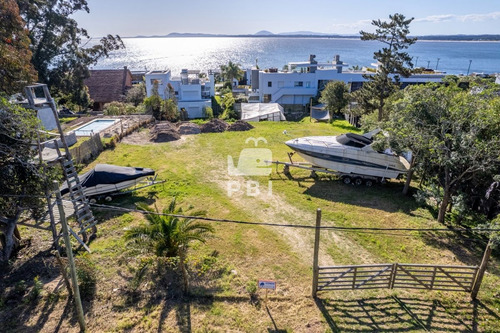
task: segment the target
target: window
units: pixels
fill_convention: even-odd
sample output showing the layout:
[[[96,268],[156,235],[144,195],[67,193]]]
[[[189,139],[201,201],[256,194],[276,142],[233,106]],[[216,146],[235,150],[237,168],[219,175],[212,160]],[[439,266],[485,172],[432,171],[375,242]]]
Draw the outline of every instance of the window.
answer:
[[[303,81],[295,81],[294,83],[294,87],[303,87]]]
[[[264,101],[262,102],[267,103],[269,103],[271,100],[272,95],[270,94],[264,94]]]
[[[162,80],[160,79],[150,79],[150,82],[153,86],[156,82],[158,85],[162,85]]]
[[[268,81],[268,87],[272,87],[272,81]]]
[[[310,88],[310,84],[311,82],[310,81],[306,81],[306,86],[305,84],[306,88]]]

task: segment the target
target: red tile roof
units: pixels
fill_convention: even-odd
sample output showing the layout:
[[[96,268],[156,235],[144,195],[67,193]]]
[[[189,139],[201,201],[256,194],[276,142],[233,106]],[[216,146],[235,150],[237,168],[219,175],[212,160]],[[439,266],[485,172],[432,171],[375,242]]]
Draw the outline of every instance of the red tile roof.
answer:
[[[90,97],[97,103],[106,103],[114,101],[121,101],[126,93],[127,89],[131,87],[132,76],[130,71],[125,66],[124,69],[110,70],[90,70],[90,77],[83,82],[88,86]]]

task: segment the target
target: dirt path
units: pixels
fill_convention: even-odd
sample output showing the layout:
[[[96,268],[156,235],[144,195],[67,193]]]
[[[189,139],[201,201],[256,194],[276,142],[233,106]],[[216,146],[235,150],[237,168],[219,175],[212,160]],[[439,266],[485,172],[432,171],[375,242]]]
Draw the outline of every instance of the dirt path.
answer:
[[[261,187],[266,188],[258,196],[248,196],[244,190],[232,193],[231,198],[232,202],[240,209],[246,212],[250,215],[257,221],[285,224],[292,224],[315,225],[316,216],[314,211],[305,211],[300,209],[286,201],[284,197],[275,191],[268,193],[268,184],[261,184]],[[321,234],[321,243],[319,255],[319,263],[323,266],[332,265],[336,264],[326,250],[328,244],[334,242],[336,247],[350,256],[354,256],[358,259],[368,262],[373,259],[372,255],[365,249],[352,241],[344,235],[329,231],[323,231]],[[268,227],[284,237],[294,252],[300,255],[304,262],[312,263],[313,259],[314,235],[314,230],[288,227]],[[206,178],[224,190],[228,191],[228,184],[233,181],[242,184],[248,179],[245,177],[240,177],[230,176],[226,173],[212,171]],[[210,170],[224,170],[222,165],[220,168],[214,167]]]

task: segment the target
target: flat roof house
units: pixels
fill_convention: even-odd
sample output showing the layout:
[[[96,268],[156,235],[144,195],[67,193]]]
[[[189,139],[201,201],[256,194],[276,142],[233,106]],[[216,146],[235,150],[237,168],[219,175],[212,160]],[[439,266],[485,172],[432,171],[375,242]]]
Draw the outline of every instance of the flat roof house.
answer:
[[[215,95],[215,90],[214,75],[211,71],[206,74],[198,70],[181,69],[180,76],[172,76],[171,70],[159,71],[152,71],[145,74],[147,97],[152,95],[155,82],[157,83],[159,96],[164,99],[175,98],[180,111],[183,107],[187,112],[189,118],[204,118],[204,111],[207,107],[211,107],[211,97]]]

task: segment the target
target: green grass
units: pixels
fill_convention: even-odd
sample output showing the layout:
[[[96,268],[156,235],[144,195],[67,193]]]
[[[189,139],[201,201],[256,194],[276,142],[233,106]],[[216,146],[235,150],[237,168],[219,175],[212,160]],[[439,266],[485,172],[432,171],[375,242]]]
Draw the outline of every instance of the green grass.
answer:
[[[384,319],[378,316],[388,306],[387,314],[402,319],[392,320],[388,329],[421,331],[419,322],[402,310],[402,304],[424,318],[420,311],[436,308],[436,317],[446,317],[451,326],[440,326],[440,321],[429,318],[432,330],[469,330],[472,324],[467,294],[380,290],[322,294],[320,307],[310,297],[313,230],[291,231],[287,229],[216,222],[216,235],[206,243],[193,246],[190,253],[192,263],[198,262],[215,249],[218,253],[216,263],[210,264],[223,270],[207,289],[198,288],[193,297],[183,302],[148,294],[151,285],[140,284],[141,293],[137,304],[130,305],[122,294],[111,290],[127,290],[140,261],[140,254],[133,252],[123,237],[126,229],[146,222],[141,214],[101,211],[96,214],[99,222],[97,238],[89,245],[93,252],[91,256],[98,272],[97,302],[111,303],[113,307],[105,313],[115,325],[97,315],[93,324],[105,331],[134,329],[155,332],[159,326],[179,328],[185,324],[185,314],[188,310],[192,330],[196,332],[213,331],[263,331],[275,329],[263,304],[264,291],[257,290],[259,303],[253,304],[247,291],[248,284],[259,279],[275,279],[279,289],[270,293],[269,308],[278,329],[299,332],[332,330],[332,321],[343,330],[373,330],[375,326],[359,321],[352,321],[360,308],[373,313],[373,318],[384,328]],[[166,183],[115,199],[111,204],[122,207],[134,208],[137,203],[144,202],[162,209],[174,196],[178,198],[178,205],[207,211],[207,216],[224,219],[291,224],[315,225],[315,210],[321,207],[324,225],[363,227],[407,227],[416,228],[441,227],[427,209],[418,206],[411,197],[400,195],[403,185],[399,180],[368,188],[345,185],[328,175],[313,181],[306,170],[292,170],[293,178],[289,179],[273,167],[272,175],[264,177],[237,178],[242,182],[251,179],[265,186],[272,181],[272,197],[247,197],[243,192],[229,198],[226,189],[227,181],[233,179],[227,175],[227,156],[231,155],[236,162],[242,149],[255,147],[254,142],[244,143],[248,137],[264,138],[268,143],[259,142],[258,147],[271,149],[274,160],[286,161],[289,149],[283,143],[290,138],[317,135],[332,135],[355,130],[344,121],[337,121],[333,124],[311,123],[308,118],[300,122],[266,122],[254,124],[256,128],[247,132],[208,133],[191,136],[182,141],[141,146],[119,143],[114,149],[104,151],[85,171],[99,163],[153,168]],[[321,243],[322,259],[337,264],[385,263],[402,262],[410,263],[479,264],[482,249],[462,242],[451,234],[437,236],[426,233],[360,233],[323,231]],[[500,281],[497,269],[486,275],[480,298],[485,307],[478,307],[475,325],[481,330],[500,331],[500,320],[488,311],[498,314]],[[144,312],[141,307],[146,305],[155,310]],[[492,267],[499,262],[491,260]],[[395,294],[403,300],[394,299]]]

